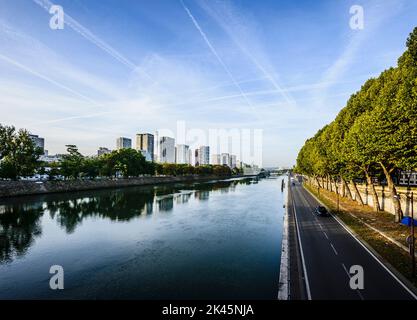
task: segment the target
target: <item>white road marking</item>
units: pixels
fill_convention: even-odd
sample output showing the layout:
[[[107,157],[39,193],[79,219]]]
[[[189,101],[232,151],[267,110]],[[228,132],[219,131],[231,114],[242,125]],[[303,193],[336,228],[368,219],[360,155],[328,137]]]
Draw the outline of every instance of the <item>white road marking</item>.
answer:
[[[336,256],[337,254],[338,256],[338,253],[332,243],[330,243],[330,245],[332,248]]]
[[[351,276],[346,267],[343,262],[342,265],[342,266],[346,273],[350,281],[351,277]],[[364,298],[361,292],[359,291],[361,290],[356,289],[356,291],[358,294],[361,300],[364,300]]]
[[[323,231],[323,233],[325,236],[328,241],[329,239],[329,238],[326,232]]]
[[[331,217],[337,221],[367,252],[394,278],[395,282],[396,281],[411,295],[413,299],[417,300],[417,295],[406,286],[398,277],[381,262],[364,244],[346,227],[343,222],[341,222],[339,218],[331,214]],[[311,192],[307,191],[313,197],[315,198],[318,203],[322,202],[314,195]]]
[[[302,262],[304,275],[306,287],[307,294],[308,300],[312,300],[311,295],[310,287],[308,277],[307,270],[305,262],[304,253],[302,245],[302,243],[299,228],[298,224],[297,213],[294,200],[294,198],[292,195],[292,201],[295,219],[296,226],[298,239],[299,239],[300,249]]]

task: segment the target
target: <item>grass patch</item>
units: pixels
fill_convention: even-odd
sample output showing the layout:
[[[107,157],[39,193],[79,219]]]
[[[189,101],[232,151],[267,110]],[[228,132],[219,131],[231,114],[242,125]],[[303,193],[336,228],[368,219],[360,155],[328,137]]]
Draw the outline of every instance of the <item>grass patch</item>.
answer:
[[[412,283],[417,287],[417,279],[412,277],[411,257],[408,253],[387,239],[377,232],[368,227],[364,222],[381,231],[401,243],[405,245],[405,239],[409,232],[409,227],[394,223],[394,216],[386,212],[374,212],[369,206],[361,206],[353,201],[340,197],[340,211],[337,210],[337,196],[333,193],[326,190],[320,189],[320,196],[318,196],[317,189],[305,184],[304,187],[316,196],[321,201],[352,230],[363,240],[367,243],[384,259]]]

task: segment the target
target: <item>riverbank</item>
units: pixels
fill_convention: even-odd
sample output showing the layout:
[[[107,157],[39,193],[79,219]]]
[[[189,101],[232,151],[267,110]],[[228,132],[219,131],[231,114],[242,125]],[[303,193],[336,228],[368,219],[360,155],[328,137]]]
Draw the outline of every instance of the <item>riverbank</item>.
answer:
[[[190,175],[188,176],[153,176],[133,178],[123,179],[83,180],[48,181],[39,182],[27,181],[0,181],[0,198],[31,195],[41,194],[56,193],[91,190],[137,186],[148,185],[154,185],[170,183],[191,182],[201,182],[213,180],[223,180],[233,178],[239,178],[245,176],[233,176],[229,177],[212,175],[204,176]]]
[[[411,259],[409,254],[405,245],[405,239],[409,233],[409,228],[403,225],[394,223],[392,215],[387,212],[382,212],[376,213],[370,207],[357,205],[357,202],[339,196],[339,210],[337,210],[337,198],[335,194],[329,191],[321,189],[319,195],[316,189],[311,187],[307,183],[303,186],[324,204],[339,218],[369,247],[381,258],[416,286],[417,284],[417,279],[413,279],[411,273]]]

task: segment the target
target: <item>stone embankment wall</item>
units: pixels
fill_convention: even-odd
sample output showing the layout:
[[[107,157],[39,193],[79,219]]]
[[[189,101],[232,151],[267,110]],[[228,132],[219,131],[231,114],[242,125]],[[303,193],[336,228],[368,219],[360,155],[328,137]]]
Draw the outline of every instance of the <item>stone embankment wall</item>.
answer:
[[[226,179],[230,177],[208,176],[198,176],[192,175],[190,176],[154,176],[123,179],[84,180],[51,181],[38,182],[28,181],[0,181],[0,198],[5,197],[40,194],[63,192],[80,191],[88,190],[134,186],[135,186],[182,182],[196,182],[214,180]]]

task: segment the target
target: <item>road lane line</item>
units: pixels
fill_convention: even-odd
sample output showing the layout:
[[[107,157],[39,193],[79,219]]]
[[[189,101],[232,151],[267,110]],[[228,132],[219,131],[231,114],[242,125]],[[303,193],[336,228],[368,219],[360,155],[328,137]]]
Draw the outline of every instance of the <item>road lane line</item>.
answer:
[[[297,213],[294,200],[294,196],[292,196],[292,201],[294,213],[295,221],[300,248],[301,257],[302,261],[304,275],[304,279],[305,281],[307,294],[308,300],[312,300],[310,288],[307,271],[302,244],[300,233],[297,216]]]
[[[384,263],[379,260],[374,254],[351,232],[338,217],[332,214],[331,213],[331,217],[343,227],[369,254],[393,277],[395,281],[401,285],[411,296],[413,299],[417,300],[417,295],[404,284],[393,272],[386,267]],[[318,203],[322,203],[317,197],[303,187],[303,189],[307,191]]]
[[[326,232],[324,230],[323,233],[325,236],[328,241],[329,239],[329,238]]]
[[[330,243],[330,245],[332,248],[336,256],[337,254],[338,256],[338,253],[332,243]]]
[[[348,276],[350,282],[351,276],[346,267],[343,262],[342,265],[342,266]],[[359,289],[356,289],[356,291],[359,296],[361,300],[364,300],[364,298],[362,294]]]

